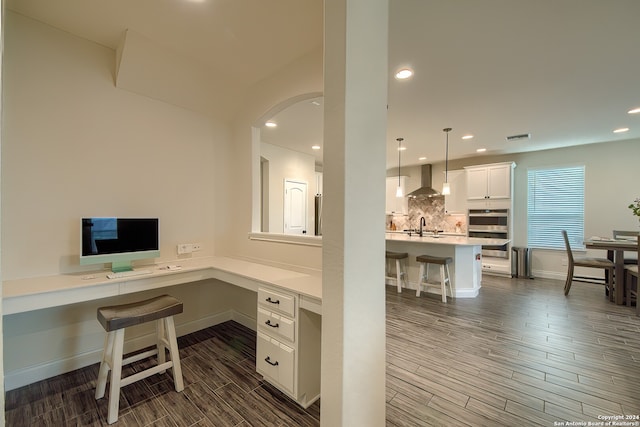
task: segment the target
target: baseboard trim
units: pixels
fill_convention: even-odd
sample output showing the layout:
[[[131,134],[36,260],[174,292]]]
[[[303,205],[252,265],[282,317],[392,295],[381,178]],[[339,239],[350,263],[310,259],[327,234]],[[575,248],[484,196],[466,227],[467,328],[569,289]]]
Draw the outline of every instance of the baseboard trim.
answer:
[[[456,298],[476,298],[478,295],[481,287],[471,289],[455,290],[453,297]],[[440,289],[436,287],[429,287],[425,290],[423,286],[421,293],[428,293],[436,295],[441,295]],[[407,281],[407,286],[403,286],[403,290],[404,289],[410,290],[415,292],[417,289],[417,283],[411,281]],[[397,280],[393,278],[388,278],[388,276],[385,280],[385,285],[397,288],[396,284]]]
[[[94,364],[100,361],[102,348],[80,354],[67,358],[54,360],[43,364],[32,366],[11,372],[4,372],[5,391],[11,390]],[[176,325],[176,334],[180,336],[195,332],[231,320],[235,321],[255,331],[257,323],[255,319],[234,310],[227,311],[182,324]],[[155,339],[155,333],[150,333],[125,342],[125,353],[152,345]]]

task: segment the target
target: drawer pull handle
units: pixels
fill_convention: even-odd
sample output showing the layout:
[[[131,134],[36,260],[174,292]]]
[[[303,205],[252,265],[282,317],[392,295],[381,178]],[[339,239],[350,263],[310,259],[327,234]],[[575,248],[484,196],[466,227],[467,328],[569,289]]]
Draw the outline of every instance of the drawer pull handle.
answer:
[[[280,301],[279,300],[275,300],[275,301],[270,298],[272,297],[269,297],[265,300],[268,302],[274,304],[280,304]]]
[[[268,326],[275,328],[279,328],[279,324],[278,323],[274,324],[271,324],[270,320],[268,320],[264,323]]]
[[[266,362],[271,365],[273,366],[277,366],[280,364],[276,361],[277,362],[271,362],[270,358],[268,355],[265,359],[265,363]]]

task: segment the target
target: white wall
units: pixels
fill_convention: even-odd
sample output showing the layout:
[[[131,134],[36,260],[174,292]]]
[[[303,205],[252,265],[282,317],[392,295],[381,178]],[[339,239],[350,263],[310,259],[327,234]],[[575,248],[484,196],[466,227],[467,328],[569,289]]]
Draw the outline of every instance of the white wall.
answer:
[[[260,155],[269,161],[269,232],[278,233],[283,233],[284,201],[284,180],[289,179],[298,180],[307,183],[307,232],[313,235],[314,225],[314,214],[315,176],[315,160],[313,156],[280,147],[273,144],[261,143]]]
[[[214,226],[216,219],[213,186],[217,178],[214,172],[217,144],[226,145],[230,134],[225,126],[199,114],[115,88],[113,83],[114,51],[69,35],[15,14],[8,13],[6,22],[3,169],[3,213],[2,231],[6,249],[2,260],[5,280],[26,277],[57,274],[78,269],[79,237],[79,219],[83,216],[151,216],[160,218],[161,260],[176,259],[176,243],[198,241],[205,243],[202,255],[214,253]]]
[[[205,115],[117,88],[114,84],[115,51],[70,35],[9,11],[6,16],[3,87],[2,196],[2,280],[51,275],[103,267],[78,265],[80,217],[93,215],[150,216],[160,217],[161,262],[176,259],[176,244],[187,242],[203,242],[204,248],[197,256],[212,255],[219,250],[217,237],[228,227],[230,190],[229,183],[231,131],[228,125]],[[103,342],[95,316],[96,302],[4,317],[5,380],[15,386],[17,374],[51,373],[77,368],[77,362],[96,363]],[[188,333],[188,328],[202,326],[230,308],[240,310],[250,320],[255,317],[255,295],[228,291],[218,294],[216,285],[200,289],[196,286],[170,290],[185,301],[185,314],[178,317],[178,329]],[[75,350],[81,357],[80,361],[67,359]]]

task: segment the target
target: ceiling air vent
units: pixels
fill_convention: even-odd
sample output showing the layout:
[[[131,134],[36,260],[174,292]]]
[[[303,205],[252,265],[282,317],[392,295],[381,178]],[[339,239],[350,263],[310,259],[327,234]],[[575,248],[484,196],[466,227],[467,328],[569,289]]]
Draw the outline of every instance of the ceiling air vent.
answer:
[[[531,135],[530,133],[524,133],[526,134],[522,134],[507,136],[506,139],[508,141],[513,141],[523,139],[530,139]]]

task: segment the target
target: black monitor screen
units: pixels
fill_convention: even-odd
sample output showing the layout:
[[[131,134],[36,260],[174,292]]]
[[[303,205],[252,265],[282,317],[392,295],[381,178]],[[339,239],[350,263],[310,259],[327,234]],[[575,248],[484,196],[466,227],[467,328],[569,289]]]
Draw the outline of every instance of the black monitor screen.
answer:
[[[81,251],[83,256],[123,253],[155,250],[159,250],[158,227],[158,218],[104,218],[82,218],[82,246]]]

